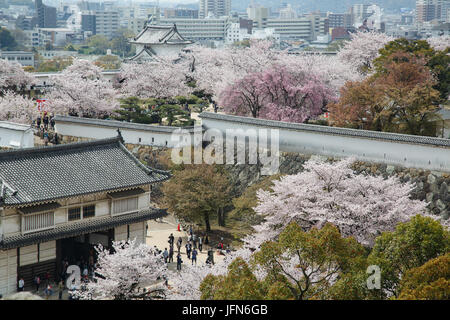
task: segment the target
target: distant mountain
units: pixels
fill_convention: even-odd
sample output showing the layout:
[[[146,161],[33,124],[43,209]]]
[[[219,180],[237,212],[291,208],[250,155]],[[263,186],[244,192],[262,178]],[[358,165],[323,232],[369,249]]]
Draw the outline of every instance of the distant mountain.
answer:
[[[324,12],[328,11],[339,12],[345,12],[354,4],[376,4],[389,11],[398,11],[402,8],[415,8],[416,0],[254,0],[254,4],[260,4],[266,7],[270,7],[274,10],[279,8],[281,3],[288,3],[295,9],[299,9],[301,13],[306,13],[319,10]],[[244,11],[252,1],[250,0],[232,0],[232,9],[240,11]]]

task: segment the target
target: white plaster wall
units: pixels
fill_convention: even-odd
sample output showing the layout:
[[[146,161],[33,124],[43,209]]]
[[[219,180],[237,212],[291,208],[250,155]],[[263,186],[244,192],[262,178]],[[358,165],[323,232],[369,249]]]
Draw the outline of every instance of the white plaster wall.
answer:
[[[126,128],[120,128],[122,136],[125,142],[126,143],[152,146],[167,147],[171,148],[175,146],[179,143],[180,139],[179,135],[172,139],[172,132],[162,132],[142,130],[137,130]],[[69,136],[96,139],[111,138],[117,136],[117,127],[101,126],[87,124],[58,121],[55,123],[55,128],[58,134]],[[193,143],[189,141],[187,142],[189,145]]]
[[[54,211],[55,215],[54,222],[55,220],[55,225],[62,224],[66,223],[67,219],[67,209],[65,208],[58,208],[58,209]]]
[[[4,295],[16,292],[17,284],[16,285],[17,273],[17,249],[11,249],[9,250],[3,250],[5,251],[0,250],[0,294]]]
[[[145,192],[147,193],[140,194],[138,197],[138,209],[145,209],[149,207],[150,203],[150,197],[149,193]]]
[[[280,128],[279,131],[279,149],[280,151],[322,155],[336,157],[344,157],[353,156],[357,159],[363,161],[369,161],[402,166],[450,172],[450,148],[427,145],[353,137],[336,135],[324,133],[318,133]],[[205,129],[214,128],[224,132],[228,129],[267,129],[264,127],[260,126],[221,120],[203,118],[202,122]]]
[[[15,214],[13,215],[9,215],[5,216],[3,222],[2,221],[3,233],[6,235],[4,236],[15,233],[20,232],[21,218],[19,214]]]
[[[110,202],[108,201],[102,201],[97,203],[96,204],[96,211],[95,216],[98,217],[108,215],[110,214]]]
[[[34,146],[34,138],[32,130],[24,131],[14,130],[6,128],[0,127],[0,147],[12,147],[16,148],[17,147],[21,148],[32,147]]]

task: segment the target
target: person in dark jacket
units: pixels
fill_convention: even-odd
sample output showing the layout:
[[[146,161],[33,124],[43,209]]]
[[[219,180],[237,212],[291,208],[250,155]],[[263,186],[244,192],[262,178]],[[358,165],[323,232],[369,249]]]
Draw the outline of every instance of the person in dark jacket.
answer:
[[[178,254],[177,257],[177,270],[181,270],[181,265],[183,262],[181,258],[181,254]]]

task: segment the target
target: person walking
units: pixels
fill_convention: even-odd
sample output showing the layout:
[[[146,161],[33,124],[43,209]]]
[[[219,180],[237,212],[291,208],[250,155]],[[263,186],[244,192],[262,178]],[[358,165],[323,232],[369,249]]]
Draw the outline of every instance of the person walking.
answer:
[[[201,235],[198,240],[198,247],[200,252],[202,252],[202,249],[203,243]]]
[[[44,115],[43,119],[44,129],[47,130],[48,130],[49,119],[48,116],[47,112],[45,112]]]
[[[53,114],[50,118],[50,125],[52,130],[54,131],[55,127],[55,120]]]
[[[191,249],[189,241],[187,244],[186,242],[185,249],[186,247],[186,252],[188,259],[190,259]]]
[[[181,270],[181,265],[183,262],[181,258],[181,254],[178,254],[177,257],[177,270]]]
[[[59,284],[58,285],[58,296],[59,300],[62,300],[62,297],[64,289],[64,285],[63,280],[60,280]]]
[[[180,254],[180,252],[182,244],[182,239],[180,236],[177,242],[178,254]]]
[[[168,262],[169,252],[168,253],[167,249],[166,247],[163,253],[164,261],[166,263]]]
[[[169,237],[169,241],[168,241],[170,245],[173,245],[174,243],[174,237],[172,233],[171,233]]]
[[[204,243],[205,245],[209,244],[209,239],[207,233],[205,236]]]
[[[195,260],[195,265],[197,265],[197,255],[198,253],[196,249],[194,248],[192,252],[192,260],[191,258],[192,262],[192,266],[194,263]]]
[[[168,262],[171,263],[173,262],[173,258],[174,252],[173,246],[171,246],[169,252],[168,258]]]
[[[49,137],[48,133],[46,129],[44,129],[43,137],[44,139],[45,146],[47,146],[49,141]]]
[[[39,130],[40,132],[41,120],[41,116],[39,115],[36,120],[36,123],[37,127]]]
[[[23,277],[21,277],[18,283],[18,291],[24,291],[24,281]]]
[[[197,244],[198,238],[195,233],[194,235],[193,233],[192,237],[193,247],[195,249],[197,249]]]
[[[35,275],[34,282],[36,286],[36,293],[39,293],[40,281],[40,277],[37,275],[36,277]]]
[[[192,225],[190,225],[189,229],[189,233],[192,237],[193,232]]]

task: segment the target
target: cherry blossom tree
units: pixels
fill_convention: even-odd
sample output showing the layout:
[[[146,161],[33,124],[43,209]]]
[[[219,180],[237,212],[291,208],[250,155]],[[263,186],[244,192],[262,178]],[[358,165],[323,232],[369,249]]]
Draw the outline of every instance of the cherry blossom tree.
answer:
[[[426,214],[427,202],[411,199],[410,195],[415,186],[408,182],[402,184],[398,178],[393,176],[386,179],[380,176],[355,174],[351,168],[351,164],[355,161],[352,157],[336,162],[330,163],[314,159],[309,160],[304,166],[304,171],[298,174],[285,176],[278,181],[274,181],[273,191],[261,191],[257,193],[259,204],[254,209],[256,213],[265,216],[265,222],[255,227],[257,236],[253,235],[248,239],[254,247],[258,247],[265,239],[276,237],[286,225],[295,220],[307,229],[315,225],[320,226],[327,222],[336,225],[344,236],[353,236],[359,242],[365,245],[371,245],[375,237],[384,231],[391,231],[400,222],[404,222],[418,214]]]
[[[339,59],[352,66],[352,68],[358,71],[364,75],[369,73],[372,67],[373,60],[378,57],[380,49],[384,47],[390,41],[395,39],[383,33],[371,32],[359,32],[351,35],[351,40],[346,42],[343,48],[339,51],[338,56]]]
[[[95,299],[96,300],[108,299],[121,300],[164,298],[164,288],[158,285],[158,281],[164,277],[167,273],[167,267],[161,255],[145,244],[138,244],[135,239],[127,242],[123,241],[117,241],[113,242],[112,246],[114,253],[100,245],[96,249],[98,253],[98,267],[95,271],[94,280],[89,282],[79,290],[75,291],[74,295],[79,298],[85,300]],[[146,292],[138,290],[139,288],[150,287]]]
[[[327,102],[335,100],[332,90],[325,86],[319,78],[312,74],[307,74],[301,71],[296,71],[280,66],[276,66],[259,73],[252,73],[237,81],[222,92],[220,102],[224,107],[225,111],[231,113],[241,115],[250,115],[254,117],[260,117],[275,120],[295,122],[304,122],[306,119],[313,118],[323,113]]]
[[[450,36],[440,36],[438,37],[432,37],[427,39],[427,41],[434,50],[437,50],[442,51],[450,47]]]
[[[8,90],[19,91],[23,90],[26,86],[35,84],[35,78],[30,74],[24,71],[19,63],[15,62],[10,62],[4,59],[0,59],[0,87],[1,91],[0,95]]]
[[[36,102],[26,97],[24,97],[12,91],[6,91],[0,98],[0,120],[10,121],[14,122],[27,124],[31,124],[38,114],[38,110],[36,104]]]
[[[142,63],[133,63],[123,64],[119,78],[121,83],[120,88],[120,92],[124,97],[129,96],[135,96],[141,98],[167,98],[177,96],[184,96],[189,95],[192,90],[187,84],[187,75],[189,71],[188,61],[184,60],[175,60],[172,58],[161,58],[154,61]]]
[[[102,69],[96,66],[89,61],[81,59],[75,59],[72,65],[68,67],[60,73],[51,77],[49,81],[53,85],[46,96],[49,111],[59,114],[67,114],[88,117],[101,117],[111,113],[120,106],[116,98],[116,93],[112,86],[112,84],[105,79],[102,74]]]

